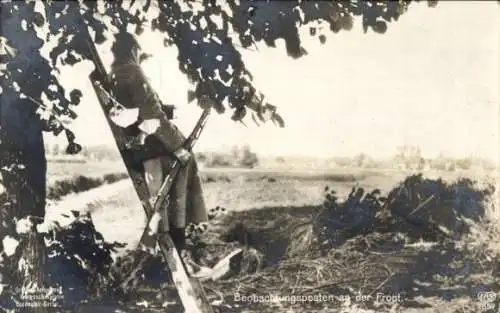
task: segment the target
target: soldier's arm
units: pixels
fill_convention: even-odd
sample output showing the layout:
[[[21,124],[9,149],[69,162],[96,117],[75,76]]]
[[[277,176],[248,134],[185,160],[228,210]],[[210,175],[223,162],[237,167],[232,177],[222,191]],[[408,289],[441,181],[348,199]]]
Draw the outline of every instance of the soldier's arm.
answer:
[[[185,140],[185,138],[175,125],[169,121],[166,115],[161,108],[161,103],[157,95],[151,87],[139,64],[131,63],[114,68],[111,78],[113,83],[116,97],[118,101],[128,108],[139,108],[139,117],[142,121],[149,120],[158,120],[161,126],[152,134],[162,142],[168,150],[173,152],[178,150],[182,145]]]

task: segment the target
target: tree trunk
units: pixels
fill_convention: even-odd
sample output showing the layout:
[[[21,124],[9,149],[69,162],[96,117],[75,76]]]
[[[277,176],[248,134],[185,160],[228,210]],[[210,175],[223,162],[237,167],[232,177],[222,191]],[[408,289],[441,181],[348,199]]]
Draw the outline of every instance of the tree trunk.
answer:
[[[12,210],[9,214],[11,218],[21,219],[32,216],[36,222],[41,223],[45,215],[46,189],[46,170],[47,166],[42,131],[42,124],[35,112],[36,108],[30,101],[21,99],[14,100],[2,98],[1,102],[0,115],[2,136],[4,140],[1,150],[3,164],[5,161],[19,166],[12,167],[9,171],[2,173],[3,181],[8,197],[12,202]],[[43,278],[44,274],[45,246],[42,236],[36,232],[36,228],[34,225],[29,232],[20,236],[20,243],[17,249],[22,249],[19,254],[26,262],[26,271],[19,272],[19,282],[15,287],[34,285],[38,286],[38,292],[43,292],[44,283]],[[25,312],[48,312],[51,308],[37,307],[39,308],[21,310]]]

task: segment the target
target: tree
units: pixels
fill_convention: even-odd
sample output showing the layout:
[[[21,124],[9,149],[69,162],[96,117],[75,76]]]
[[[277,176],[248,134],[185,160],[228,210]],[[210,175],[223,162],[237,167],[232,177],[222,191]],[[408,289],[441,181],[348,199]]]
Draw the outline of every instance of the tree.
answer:
[[[58,143],[55,143],[52,147],[52,155],[55,156],[59,156],[61,151],[60,152],[60,147]]]
[[[434,169],[443,171],[446,170],[447,166],[448,160],[443,153],[440,153],[435,159],[431,160],[431,168]]]
[[[82,155],[84,156],[86,160],[89,160],[90,158],[90,152],[88,148],[89,147],[83,147],[82,151]]]
[[[93,44],[104,43],[117,26],[126,25],[140,35],[146,28],[163,33],[165,46],[174,45],[179,49],[179,67],[192,83],[193,88],[188,93],[189,102],[198,99],[201,107],[210,102],[219,114],[231,108],[233,121],[241,121],[250,111],[254,121],[265,122],[269,120],[282,127],[285,123],[275,110],[253,86],[251,73],[246,68],[237,47],[247,48],[260,41],[273,48],[277,39],[284,39],[287,53],[291,58],[299,58],[307,53],[301,43],[298,31],[299,27],[309,27],[310,35],[318,38],[323,44],[326,40],[325,31],[336,32],[352,29],[353,17],[360,16],[365,33],[368,29],[384,34],[389,22],[397,20],[410,7],[411,1],[386,2],[366,1],[319,2],[301,1],[252,2],[229,0],[222,6],[218,1],[200,0],[173,1],[132,0],[103,2],[85,1],[14,1],[1,3],[2,25],[0,44],[0,117],[1,165],[2,182],[6,192],[2,199],[2,239],[7,233],[18,239],[12,223],[29,215],[43,217],[45,213],[46,161],[42,132],[47,131],[56,135],[64,134],[68,142],[66,153],[75,154],[82,150],[73,133],[61,120],[78,118],[72,108],[79,104],[83,95],[80,90],[67,91],[57,75],[61,68],[91,59],[87,46],[86,26],[93,32]],[[50,53],[50,61],[41,55],[41,49],[49,42],[54,42],[55,35],[60,35]],[[40,29],[47,25],[50,33],[42,39]],[[428,1],[429,6],[434,6],[437,1]],[[312,26],[312,22],[318,22],[320,26]],[[202,101],[208,97],[214,101]]]
[[[244,145],[242,148],[241,154],[239,159],[238,160],[239,166],[246,168],[253,168],[259,164],[259,161],[257,156],[253,151],[252,153],[251,149],[249,145]]]
[[[240,159],[241,154],[240,147],[237,145],[233,145],[230,152],[232,159],[236,161]]]
[[[421,149],[417,146],[408,145],[404,145],[397,148],[398,152],[394,159],[397,164],[401,164],[405,166],[403,167],[408,170],[410,169],[421,170],[425,167],[425,161],[421,154]]]
[[[472,159],[470,158],[460,158],[455,161],[457,169],[458,168],[464,170],[469,170],[472,166]]]
[[[362,153],[360,153],[355,156],[352,161],[352,166],[359,168],[364,167],[364,163],[365,164],[368,157],[366,154]]]

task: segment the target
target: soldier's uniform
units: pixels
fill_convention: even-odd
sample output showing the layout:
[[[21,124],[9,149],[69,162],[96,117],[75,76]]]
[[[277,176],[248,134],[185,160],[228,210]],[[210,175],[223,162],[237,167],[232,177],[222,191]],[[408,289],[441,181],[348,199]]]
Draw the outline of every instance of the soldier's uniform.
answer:
[[[149,152],[138,161],[138,165],[144,174],[151,195],[155,195],[160,187],[171,163],[175,158],[174,151],[180,148],[186,139],[176,126],[169,120],[156,93],[152,89],[140,66],[137,54],[139,46],[131,34],[121,34],[116,36],[116,41],[112,48],[115,59],[111,69],[111,78],[113,94],[117,101],[127,108],[139,108],[139,121],[128,127],[126,131],[130,137],[141,137],[139,126],[143,120],[159,120],[160,125],[154,133],[146,137],[144,144],[141,149]],[[207,212],[203,197],[202,187],[195,158],[191,151],[191,156],[188,162],[182,167],[174,181],[169,195],[170,203],[168,209],[169,225],[160,224],[160,231],[169,231],[175,244],[181,250],[184,245],[184,230],[187,224],[204,222],[208,220]]]

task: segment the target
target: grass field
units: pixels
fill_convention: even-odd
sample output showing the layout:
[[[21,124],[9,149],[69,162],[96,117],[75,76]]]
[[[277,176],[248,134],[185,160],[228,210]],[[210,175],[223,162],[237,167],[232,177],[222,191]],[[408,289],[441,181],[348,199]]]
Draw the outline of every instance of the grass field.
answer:
[[[410,239],[404,233],[410,229],[402,228],[360,233],[338,242],[337,246],[325,252],[313,251],[307,247],[314,243],[313,234],[315,226],[310,217],[319,212],[325,199],[325,187],[335,191],[338,197],[345,200],[354,185],[369,191],[377,188],[385,195],[410,174],[406,172],[357,169],[298,170],[286,172],[271,169],[255,170],[221,169],[205,169],[201,171],[207,208],[224,207],[229,213],[224,217],[211,222],[207,236],[213,241],[205,245],[205,254],[222,254],[242,244],[241,237],[248,237],[243,246],[263,260],[264,264],[256,272],[239,274],[220,281],[205,283],[216,312],[325,312],[364,313],[385,312],[490,312],[488,304],[478,301],[478,292],[500,291],[500,215],[497,208],[489,205],[482,222],[475,224],[474,232],[463,241]],[[109,242],[117,241],[128,245],[118,253],[123,256],[126,249],[134,249],[144,227],[144,214],[130,182],[122,181],[78,196],[82,199],[94,199],[80,208],[91,212],[95,226]],[[162,291],[157,287],[149,291],[139,292],[121,308],[122,312],[164,312],[166,303],[173,311],[181,309],[168,288]],[[277,293],[282,295],[319,293],[335,296],[336,301],[327,303],[237,303],[232,299],[235,288],[249,294]],[[72,173],[99,173],[120,171],[121,164],[108,165],[98,164],[84,166],[75,164],[71,170],[59,170],[65,175]],[[484,181],[485,173],[457,172],[424,172],[426,178],[442,178],[447,181],[453,181],[462,176]],[[393,295],[399,295],[405,299],[391,303],[377,303],[375,294],[391,295],[391,289]],[[298,233],[289,229],[305,221],[308,226]],[[76,202],[66,198],[67,206],[74,207]],[[90,311],[99,309],[91,306]]]
[[[122,162],[116,162],[104,161],[102,162],[87,162],[83,163],[55,162],[48,162],[47,169],[47,179],[49,185],[57,180],[69,179],[70,178],[81,175],[89,177],[103,177],[105,174],[121,172],[127,172]]]
[[[249,210],[270,207],[277,207],[315,205],[320,205],[324,199],[324,187],[328,186],[338,191],[339,195],[346,195],[355,184],[368,189],[379,188],[383,190],[389,190],[397,181],[394,175],[388,175],[381,172],[358,171],[358,173],[346,170],[325,172],[299,171],[285,173],[271,170],[217,169],[205,169],[200,174],[204,187],[204,195],[207,208],[223,207],[232,212]],[[64,207],[70,206],[75,210],[75,203],[79,203],[79,209],[91,211],[97,228],[102,232],[107,240],[125,242],[133,246],[139,239],[140,233],[144,227],[144,214],[131,183],[120,183],[117,190],[103,191],[104,196],[99,196],[99,190],[91,191],[77,196],[78,201],[70,197]],[[92,164],[84,166],[80,164],[70,164],[71,170],[66,169],[59,177],[72,173],[85,173],[92,176],[98,176],[103,173],[116,171],[121,168],[115,164],[111,166],[99,164]],[[53,171],[66,168],[58,164]],[[79,198],[88,199],[89,205],[83,205],[85,201]],[[397,175],[404,179],[404,174]],[[90,199],[100,197],[97,201]],[[86,166],[87,171],[83,170]]]
[[[392,170],[345,169],[305,170],[297,169],[286,172],[270,169],[257,169],[253,170],[243,169],[210,168],[201,170],[200,175],[202,180],[207,208],[223,207],[230,212],[246,211],[255,209],[279,207],[279,208],[309,206],[318,206],[323,203],[325,195],[325,187],[335,190],[340,198],[346,197],[355,185],[370,190],[379,189],[384,193],[389,191],[411,173]],[[107,240],[124,242],[132,246],[138,241],[138,237],[144,226],[144,214],[131,182],[121,182],[115,187],[107,187],[106,191],[92,190],[67,199],[68,204],[63,206],[92,212],[97,227],[105,236]],[[49,182],[81,175],[92,177],[101,177],[109,173],[125,172],[125,168],[121,162],[93,162],[84,164],[78,163],[48,163]],[[425,173],[425,177],[430,178],[442,177],[449,182],[463,176],[482,180],[485,174],[476,174],[469,172],[432,172]]]

